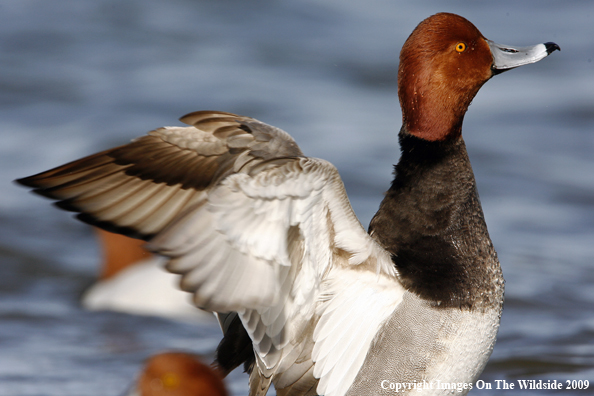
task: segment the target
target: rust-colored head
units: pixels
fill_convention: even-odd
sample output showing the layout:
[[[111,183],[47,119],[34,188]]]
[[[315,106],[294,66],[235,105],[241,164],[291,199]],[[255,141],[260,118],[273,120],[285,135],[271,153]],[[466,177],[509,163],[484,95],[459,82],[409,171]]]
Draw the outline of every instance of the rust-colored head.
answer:
[[[141,396],[228,396],[223,382],[219,374],[209,367],[200,362],[196,356],[180,352],[169,352],[156,355],[149,359],[138,381],[137,393]]]
[[[477,28],[466,19],[455,14],[441,13],[429,17],[419,24],[406,41],[401,51],[398,79],[398,92],[403,113],[403,122],[409,133],[426,140],[435,141],[460,136],[463,117],[472,100],[480,88],[492,75],[493,54],[486,40]]]

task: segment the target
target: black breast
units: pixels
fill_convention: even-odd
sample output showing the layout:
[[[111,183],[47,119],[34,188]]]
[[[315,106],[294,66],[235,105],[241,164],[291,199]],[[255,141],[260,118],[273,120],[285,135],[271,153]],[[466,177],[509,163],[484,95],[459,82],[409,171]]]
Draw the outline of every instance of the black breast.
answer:
[[[401,130],[400,137],[402,156],[395,170],[395,179],[371,222],[369,231],[391,254],[403,285],[410,291],[440,307],[477,308],[502,303],[503,281],[498,260],[488,234],[476,188],[475,180],[462,137],[441,142],[430,142],[421,140]]]

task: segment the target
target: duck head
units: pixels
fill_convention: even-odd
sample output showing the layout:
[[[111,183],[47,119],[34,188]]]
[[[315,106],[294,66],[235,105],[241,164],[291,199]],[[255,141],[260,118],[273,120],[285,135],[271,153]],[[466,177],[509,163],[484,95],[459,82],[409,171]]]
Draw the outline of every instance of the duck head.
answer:
[[[546,43],[528,47],[515,47],[497,44],[485,38],[475,26],[463,17],[448,13],[440,13],[427,18],[418,25],[406,41],[401,51],[398,75],[398,93],[402,110],[404,131],[422,139],[430,141],[438,141],[460,137],[463,119],[469,105],[482,85],[493,76],[510,69],[539,61],[560,47],[554,43]]]

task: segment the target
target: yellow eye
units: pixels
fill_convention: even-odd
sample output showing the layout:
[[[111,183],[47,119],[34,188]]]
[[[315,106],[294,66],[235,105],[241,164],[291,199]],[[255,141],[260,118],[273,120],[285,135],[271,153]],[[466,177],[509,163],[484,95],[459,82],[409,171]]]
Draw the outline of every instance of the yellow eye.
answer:
[[[465,51],[466,49],[466,44],[462,42],[461,42],[457,44],[455,48],[457,52],[461,53]]]

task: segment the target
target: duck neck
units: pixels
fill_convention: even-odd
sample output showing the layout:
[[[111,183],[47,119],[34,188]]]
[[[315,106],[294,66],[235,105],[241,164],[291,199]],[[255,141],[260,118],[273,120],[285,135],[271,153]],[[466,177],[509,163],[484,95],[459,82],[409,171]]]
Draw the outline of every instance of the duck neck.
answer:
[[[402,100],[403,123],[406,127],[408,134],[413,135],[425,141],[442,141],[460,138],[463,120],[469,103],[472,98],[466,98],[466,94],[461,94],[457,96],[457,101],[445,101],[439,96],[435,94],[426,94],[415,92],[415,94],[408,94],[413,98],[411,103],[406,103]],[[434,88],[433,91],[438,91],[438,88]]]
[[[427,141],[411,134],[403,127],[399,135],[402,154],[399,162],[395,169],[395,178],[370,225],[370,234],[390,252],[403,284],[410,291],[429,301],[437,307],[458,307],[471,309],[502,304],[503,280],[497,258],[488,234],[476,188],[476,184],[463,139],[460,135],[440,141]]]

